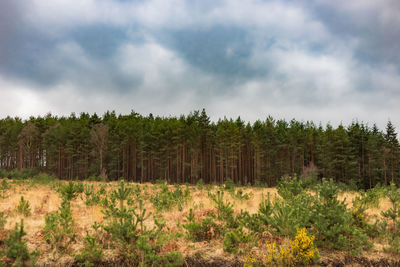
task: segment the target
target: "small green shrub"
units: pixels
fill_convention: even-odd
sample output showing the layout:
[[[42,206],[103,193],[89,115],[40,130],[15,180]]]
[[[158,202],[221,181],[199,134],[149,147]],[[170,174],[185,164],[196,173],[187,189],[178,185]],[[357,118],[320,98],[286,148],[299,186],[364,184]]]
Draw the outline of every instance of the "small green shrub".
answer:
[[[0,230],[4,230],[4,227],[7,221],[7,216],[4,212],[0,212]]]
[[[119,184],[117,189],[112,192],[111,197],[119,201],[119,206],[121,211],[122,210],[124,206],[124,202],[128,200],[132,192],[132,188],[126,186],[124,180],[121,180]]]
[[[105,215],[106,225],[102,227],[106,232],[110,234],[112,239],[119,250],[120,254],[124,259],[126,265],[143,266],[179,266],[183,264],[183,258],[181,254],[177,252],[171,253],[164,255],[161,254],[161,246],[168,238],[166,233],[162,230],[165,225],[163,221],[153,217],[155,226],[148,230],[144,222],[152,216],[144,207],[144,203],[141,197],[135,200],[136,205],[132,207],[133,201],[127,201],[132,190],[125,187],[124,183],[120,183],[119,188],[113,191],[110,198],[104,202],[106,205],[103,211]]]
[[[20,170],[14,169],[9,171],[5,170],[4,169],[0,170],[0,176],[1,178],[16,179],[24,180],[32,177],[38,174],[40,172],[36,169],[32,169],[26,168]]]
[[[278,184],[277,186],[278,192],[278,193],[283,199],[290,200],[304,191],[303,181],[297,178],[297,176],[293,176],[295,177],[289,177],[286,179],[282,178]]]
[[[26,242],[21,238],[26,235],[24,228],[23,219],[20,224],[16,224],[13,231],[9,231],[9,237],[4,240],[7,248],[5,253],[7,257],[14,260],[13,266],[25,266],[26,261],[30,261],[31,263],[38,254],[37,250],[31,253],[27,249]]]
[[[104,181],[106,180],[105,177],[97,176],[92,176],[94,175],[90,176],[85,180],[90,181]]]
[[[203,179],[199,179],[196,184],[196,185],[198,189],[199,191],[200,189],[200,191],[204,189],[204,183]]]
[[[100,263],[103,257],[104,252],[103,251],[100,246],[96,237],[91,235],[87,232],[85,238],[85,246],[81,253],[74,255],[74,257],[77,262],[78,266],[83,266],[87,267],[96,266],[96,264]]]
[[[34,184],[47,185],[52,183],[58,179],[53,175],[50,175],[46,173],[40,173],[32,177],[32,181],[31,179],[32,184]]]
[[[207,241],[212,239],[219,235],[221,231],[217,225],[211,217],[207,217],[203,219],[200,221],[196,221],[192,210],[191,208],[187,217],[188,221],[188,223],[183,224],[183,228],[186,229],[187,233],[187,237],[188,239],[196,242],[203,241]]]
[[[243,201],[244,200],[249,200],[251,198],[252,194],[251,192],[249,193],[244,193],[242,189],[240,188],[238,189],[233,191],[232,197],[239,200]]]
[[[139,266],[182,266],[184,262],[184,259],[181,253],[176,251],[169,253],[165,254],[161,254],[160,251],[162,247],[164,239],[167,238],[167,234],[162,232],[162,229],[166,224],[155,220],[156,227],[150,230],[144,231],[138,236],[136,243],[136,247],[140,256],[139,262]]]
[[[5,199],[6,198],[8,197],[7,193],[8,189],[10,189],[11,186],[9,184],[6,179],[3,179],[0,185],[1,198]]]
[[[371,245],[366,234],[357,226],[350,211],[348,210],[344,201],[339,201],[337,197],[339,189],[332,180],[329,181],[324,179],[320,184],[316,186],[316,196],[313,207],[312,224],[314,233],[315,233],[317,245],[327,248],[331,248],[339,250],[347,250],[353,254],[357,254],[361,252],[361,250],[369,249]]]
[[[188,187],[184,190],[183,191],[181,186],[176,186],[174,190],[169,190],[168,186],[165,184],[161,185],[160,186],[160,191],[155,194],[150,200],[158,212],[159,211],[160,211],[173,208],[173,207],[177,206],[179,210],[182,210],[183,206],[190,198],[190,191]]]
[[[234,184],[233,180],[229,179],[227,179],[224,184],[224,189],[228,191],[236,189],[235,188],[235,182]]]
[[[388,187],[386,191],[386,195],[389,199],[392,205],[392,207],[385,211],[381,212],[383,219],[380,229],[382,233],[386,238],[389,246],[384,248],[385,250],[394,254],[400,253],[400,189],[393,184],[391,184],[389,188]]]
[[[21,196],[20,201],[16,209],[16,211],[20,214],[21,214],[26,217],[30,216],[31,212],[31,210],[30,206],[29,201],[25,200],[23,196]]]
[[[273,205],[272,212],[271,216],[267,219],[269,223],[271,230],[276,233],[287,236],[294,237],[298,228],[302,228],[310,226],[312,224],[311,221],[313,217],[313,206],[311,196],[305,193],[300,194],[295,196],[291,196],[291,200],[280,199],[276,199]]]
[[[249,234],[244,232],[242,227],[240,227],[232,231],[227,232],[224,236],[223,243],[223,248],[225,252],[233,253],[237,253],[239,250],[239,245],[241,244],[250,242],[252,240],[252,236]]]
[[[65,199],[69,201],[76,198],[78,195],[84,191],[84,187],[83,183],[80,182],[76,183],[72,181],[69,181],[68,184],[64,185],[61,185],[58,190],[61,195],[63,199]]]
[[[218,191],[214,194],[210,192],[209,191],[208,195],[210,199],[214,204],[217,210],[216,218],[221,221],[225,222],[227,228],[232,228],[232,229],[236,228],[240,225],[239,224],[234,215],[234,213],[233,204],[228,201],[224,201],[224,191],[220,190],[216,190]]]
[[[67,248],[70,243],[75,239],[75,234],[74,227],[75,223],[72,217],[72,213],[70,207],[70,203],[68,200],[64,199],[58,211],[49,215],[45,217],[45,221],[44,236],[46,242],[50,244],[58,250],[62,250]]]
[[[83,192],[85,196],[85,204],[88,206],[96,205],[100,203],[101,197],[100,199],[100,194],[94,190],[94,186],[92,185],[85,185],[84,188],[84,192]]]

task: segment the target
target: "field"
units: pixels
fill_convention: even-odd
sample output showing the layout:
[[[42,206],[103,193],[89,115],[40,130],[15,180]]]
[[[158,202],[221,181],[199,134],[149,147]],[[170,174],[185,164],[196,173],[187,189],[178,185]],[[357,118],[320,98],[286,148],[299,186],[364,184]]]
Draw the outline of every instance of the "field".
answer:
[[[44,174],[38,178],[22,180],[1,179],[0,183],[1,195],[0,201],[1,221],[5,222],[1,235],[2,263],[6,265],[43,265],[95,266],[100,265],[189,266],[209,264],[230,266],[297,265],[351,263],[379,262],[392,263],[398,262],[400,227],[398,189],[393,187],[379,188],[364,193],[341,190],[333,183],[328,181],[308,185],[297,179],[281,182],[277,188],[253,187],[238,187],[229,182],[220,186],[199,184],[194,185],[139,184],[124,182],[71,182],[48,179]],[[22,221],[25,234],[21,234],[20,226]]]

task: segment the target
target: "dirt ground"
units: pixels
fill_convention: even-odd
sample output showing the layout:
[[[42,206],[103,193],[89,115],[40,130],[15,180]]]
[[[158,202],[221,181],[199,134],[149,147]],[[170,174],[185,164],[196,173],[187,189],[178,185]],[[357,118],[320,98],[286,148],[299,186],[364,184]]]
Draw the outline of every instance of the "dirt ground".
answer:
[[[60,255],[53,250],[50,245],[45,242],[43,231],[45,224],[45,217],[51,213],[57,211],[62,201],[59,193],[52,189],[50,185],[32,184],[28,183],[18,184],[10,183],[11,187],[7,192],[5,198],[0,198],[0,210],[6,214],[7,218],[5,229],[10,230],[23,219],[27,234],[24,238],[27,242],[28,250],[40,250],[40,255],[38,265],[56,263],[60,265],[72,263],[73,259],[70,255]],[[176,207],[161,214],[166,221],[166,225],[170,232],[185,232],[181,225],[186,222],[186,216],[192,207],[197,216],[205,216],[215,210],[205,189],[200,190],[194,186],[190,186],[191,198],[180,210]],[[76,232],[78,236],[76,243],[72,245],[68,254],[78,253],[83,246],[83,237],[95,222],[102,223],[103,219],[102,207],[100,205],[86,206],[84,198],[82,194],[71,201],[71,209],[76,225]],[[221,240],[212,240],[208,242],[191,242],[182,237],[168,243],[166,247],[172,251],[181,251],[186,258],[195,259],[199,254],[203,258],[222,258],[230,262],[237,261],[237,256],[224,252]],[[252,213],[256,213],[262,198],[269,194],[272,198],[277,197],[277,190],[273,188],[250,188],[242,187],[243,193],[251,194],[249,200],[241,200],[234,198],[229,194],[225,194],[226,199],[233,203],[236,214],[244,210]],[[372,260],[387,259],[400,260],[397,258],[384,252],[381,244],[377,240],[372,250],[362,254],[361,257]],[[31,208],[31,216],[25,217],[17,213],[16,208],[22,196],[28,200]],[[382,197],[378,208],[370,208],[367,212],[373,219],[380,216],[381,211],[386,210],[390,207],[390,202]],[[139,184],[145,195],[150,197],[155,194],[156,186],[151,184]],[[356,193],[344,193],[339,196],[340,200],[345,200],[350,207]],[[321,256],[321,262],[328,262],[342,256],[323,252]],[[100,182],[83,182],[87,185],[93,185],[96,189],[105,184]],[[148,200],[145,205],[147,210],[156,213],[152,204]],[[115,256],[112,250],[105,250],[105,257],[111,259]],[[106,183],[107,190],[117,187],[117,182]],[[154,223],[149,218],[147,222],[149,228]]]

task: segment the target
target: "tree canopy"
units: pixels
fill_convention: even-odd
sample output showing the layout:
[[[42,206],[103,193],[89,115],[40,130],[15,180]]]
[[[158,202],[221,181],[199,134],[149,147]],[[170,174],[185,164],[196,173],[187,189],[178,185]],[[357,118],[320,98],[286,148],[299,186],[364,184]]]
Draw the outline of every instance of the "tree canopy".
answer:
[[[153,182],[158,179],[164,179],[171,183],[195,183],[201,179],[207,183],[222,183],[229,179],[241,184],[262,182],[272,186],[283,176],[296,174],[306,176],[312,174],[319,178],[323,177],[332,178],[338,182],[355,184],[362,188],[370,188],[378,183],[385,184],[392,182],[398,183],[400,178],[400,149],[394,125],[389,121],[384,132],[375,126],[371,127],[363,123],[355,122],[348,126],[339,125],[336,129],[330,125],[323,126],[308,122],[277,120],[269,116],[264,121],[258,120],[252,124],[244,122],[239,116],[236,120],[224,118],[213,123],[203,109],[178,117],[143,116],[132,111],[129,115],[118,115],[114,112],[106,112],[101,118],[96,114],[81,113],[78,117],[74,112],[68,117],[59,117],[49,114],[43,117],[31,117],[27,120],[8,117],[0,120],[0,168],[7,170],[29,168],[53,174],[62,179],[85,179],[91,176],[107,176],[111,181],[122,177],[127,180],[139,182]]]

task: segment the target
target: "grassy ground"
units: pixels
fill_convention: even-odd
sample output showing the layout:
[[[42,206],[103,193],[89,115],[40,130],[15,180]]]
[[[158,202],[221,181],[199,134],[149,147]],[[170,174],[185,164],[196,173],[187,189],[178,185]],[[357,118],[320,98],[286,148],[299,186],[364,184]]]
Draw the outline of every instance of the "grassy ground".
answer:
[[[70,201],[71,205],[72,216],[75,222],[74,229],[77,237],[61,251],[44,240],[45,217],[58,210],[62,202],[59,188],[68,183],[59,181],[42,184],[30,180],[18,181],[7,180],[8,185],[0,202],[0,209],[6,216],[5,230],[12,230],[16,223],[24,222],[24,229],[27,234],[24,238],[29,251],[39,250],[40,255],[37,259],[37,264],[54,263],[61,264],[68,264],[75,261],[73,255],[80,253],[86,247],[84,237],[88,231],[94,235],[93,224],[97,223],[103,225],[107,223],[104,217],[105,206],[101,202],[101,198],[110,196],[112,191],[118,188],[119,182],[82,182],[83,186],[88,190],[99,191],[102,187],[106,193],[94,204],[87,205],[85,192],[80,193]],[[182,191],[188,190],[189,194],[180,202],[155,208],[154,197],[162,191],[162,185],[128,183],[128,187],[140,191],[144,204],[145,209],[153,215],[164,217],[166,224],[163,231],[174,234],[173,238],[165,239],[158,253],[180,252],[183,256],[192,258],[199,257],[204,259],[211,258],[221,258],[229,260],[237,259],[242,262],[249,262],[248,255],[266,255],[266,243],[276,243],[284,247],[288,247],[293,238],[282,235],[274,235],[268,232],[261,233],[253,245],[241,244],[238,252],[234,253],[224,251],[223,236],[211,236],[208,240],[196,242],[187,238],[187,232],[182,225],[189,222],[187,217],[191,208],[196,219],[200,220],[205,218],[209,215],[218,213],[214,203],[210,200],[209,193],[215,194],[221,187],[213,186],[181,186]],[[258,212],[260,202],[269,194],[272,200],[279,197],[275,188],[235,187],[232,193],[225,189],[224,200],[232,203],[235,216],[242,211],[248,211],[250,215]],[[369,238],[373,245],[369,251],[361,252],[361,256],[372,259],[386,258],[398,260],[398,255],[384,251],[386,243],[378,238]],[[103,260],[116,260],[120,258],[118,247],[110,245],[111,236],[104,233],[98,236],[98,241],[104,251]],[[391,208],[393,204],[385,197],[381,197],[377,207],[369,207],[366,211],[369,221],[372,222],[381,217],[381,212]],[[327,249],[320,249],[321,261],[349,254],[341,251]],[[345,202],[350,210],[352,207],[354,198],[359,194],[355,192],[343,192],[337,197]],[[16,210],[21,200],[21,196],[30,203],[30,216],[25,216]],[[143,222],[147,228],[155,227],[152,215]],[[177,187],[170,185],[169,190],[174,191]],[[5,231],[1,236],[6,237]],[[211,229],[210,235],[214,235]]]

